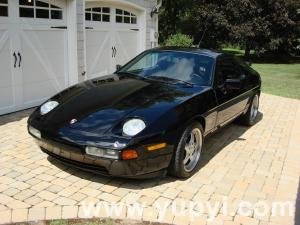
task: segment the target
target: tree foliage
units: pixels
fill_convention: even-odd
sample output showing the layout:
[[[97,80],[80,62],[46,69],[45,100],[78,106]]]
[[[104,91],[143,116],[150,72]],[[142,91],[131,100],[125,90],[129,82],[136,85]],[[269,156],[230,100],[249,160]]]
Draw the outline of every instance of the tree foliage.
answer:
[[[182,34],[180,33],[176,33],[178,34],[170,35],[168,38],[165,42],[165,45],[168,46],[188,47],[192,47],[193,45],[194,40],[193,39],[191,36]]]
[[[171,35],[173,35],[180,31],[182,26],[182,18],[184,14],[189,12],[189,10],[188,1],[180,0],[176,1],[168,0],[163,0],[163,6],[160,10],[160,19],[159,23],[160,37],[160,41],[164,41]]]
[[[300,45],[300,26],[299,22],[300,0],[178,0],[174,1],[170,0],[165,0],[160,15],[160,21],[161,41],[166,40],[169,35],[179,32],[190,35],[195,38],[194,44],[201,42],[201,47],[217,48],[224,44],[228,43],[238,45],[243,47],[248,55],[251,49],[256,50],[257,53],[274,52],[287,54],[295,52],[296,48]]]

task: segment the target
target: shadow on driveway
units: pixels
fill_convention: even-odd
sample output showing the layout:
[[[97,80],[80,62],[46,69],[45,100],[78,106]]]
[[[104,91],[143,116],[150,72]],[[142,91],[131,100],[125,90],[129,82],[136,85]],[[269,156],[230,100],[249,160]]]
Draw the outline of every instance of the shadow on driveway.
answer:
[[[150,188],[167,183],[173,182],[179,179],[173,177],[167,176],[163,178],[161,177],[156,178],[152,179],[139,180],[124,178],[107,177],[79,170],[80,169],[70,167],[65,165],[54,158],[48,155],[48,161],[58,167],[62,170],[70,174],[89,181],[106,184],[108,183],[113,186],[136,190]],[[202,153],[199,170],[203,167],[223,149],[234,141],[244,141],[246,140],[240,137],[251,127],[241,126],[233,123],[227,126],[226,126],[217,132],[206,138],[203,148]],[[257,119],[257,124],[263,118],[263,114],[259,112]]]
[[[0,116],[0,126],[5,125],[5,124],[14,122],[24,120],[22,119],[28,118],[31,113],[35,110],[35,108],[31,108],[29,109],[20,111],[7,114],[3,115]]]

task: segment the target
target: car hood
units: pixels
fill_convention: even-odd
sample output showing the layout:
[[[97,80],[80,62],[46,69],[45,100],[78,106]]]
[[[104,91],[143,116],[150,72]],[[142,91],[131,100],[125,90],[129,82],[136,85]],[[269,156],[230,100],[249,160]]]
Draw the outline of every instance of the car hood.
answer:
[[[58,94],[50,99],[60,102],[58,106],[46,115],[42,116],[39,113],[39,108],[36,112],[34,117],[47,132],[53,134],[55,133],[65,137],[77,134],[79,135],[99,136],[111,135],[112,128],[116,126],[127,118],[137,116],[133,113],[136,111],[143,112],[143,114],[138,113],[138,117],[148,117],[148,120],[153,120],[160,114],[183,101],[194,93],[193,88],[183,85],[172,85],[165,83],[136,77],[112,74],[111,75],[87,81],[71,87]]]

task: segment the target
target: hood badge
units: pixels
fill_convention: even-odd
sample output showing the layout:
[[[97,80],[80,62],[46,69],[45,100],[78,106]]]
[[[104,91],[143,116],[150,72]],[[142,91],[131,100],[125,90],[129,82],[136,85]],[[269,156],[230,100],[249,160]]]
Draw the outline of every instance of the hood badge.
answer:
[[[72,119],[70,122],[70,124],[73,124],[77,122],[77,119]]]
[[[126,146],[126,144],[120,143],[117,141],[113,144],[114,149],[115,148],[121,148]]]

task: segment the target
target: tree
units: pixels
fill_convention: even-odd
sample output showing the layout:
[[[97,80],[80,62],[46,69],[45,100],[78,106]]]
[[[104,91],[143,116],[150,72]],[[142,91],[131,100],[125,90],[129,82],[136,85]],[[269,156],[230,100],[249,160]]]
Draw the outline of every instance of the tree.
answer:
[[[285,54],[296,52],[296,48],[300,45],[300,29],[299,18],[300,0],[203,0],[194,0],[178,1],[164,0],[164,4],[160,16],[160,21],[161,41],[166,40],[168,36],[177,32],[181,32],[193,36],[195,41],[194,44],[201,42],[201,47],[218,48],[223,44],[229,43],[239,45],[245,49],[246,56],[249,56],[251,48],[258,53],[262,53],[269,52]]]
[[[223,0],[203,0],[199,1],[197,0],[193,0],[191,4],[193,6],[185,18],[186,19],[185,24],[189,24],[195,27],[193,29],[189,29],[191,33],[187,30],[182,29],[187,33],[194,36],[195,41],[200,44],[200,47],[213,48],[219,48],[223,42],[224,43],[228,41],[229,24],[224,9]]]
[[[176,34],[168,36],[170,37],[166,40],[165,44],[166,46],[170,46],[187,47],[192,47],[193,45],[193,38],[187,35],[181,34],[182,33],[178,33]]]
[[[258,7],[258,1],[248,0],[234,0],[226,2],[224,9],[226,16],[228,20],[229,26],[228,25],[229,33],[229,42],[235,44],[239,45],[245,48],[245,56],[249,57],[251,49],[260,44],[267,42],[270,33],[269,29],[270,25],[268,20],[266,20],[265,15],[260,7]]]
[[[159,39],[160,37],[160,42],[164,42],[170,35],[173,35],[179,32],[180,32],[181,25],[182,19],[183,14],[187,11],[188,7],[188,1],[190,0],[175,0],[177,1],[171,0],[163,0],[162,8],[160,9],[159,18],[159,26],[160,34]]]
[[[230,34],[229,38],[231,43],[237,43],[245,48],[245,55],[249,57],[250,49],[254,49],[258,53],[262,53],[270,51],[276,53],[287,54],[292,51],[294,47],[293,44],[297,39],[298,34],[297,33],[296,11],[297,3],[299,6],[299,1],[291,0],[235,0],[227,1],[226,8],[226,13],[230,26]]]

